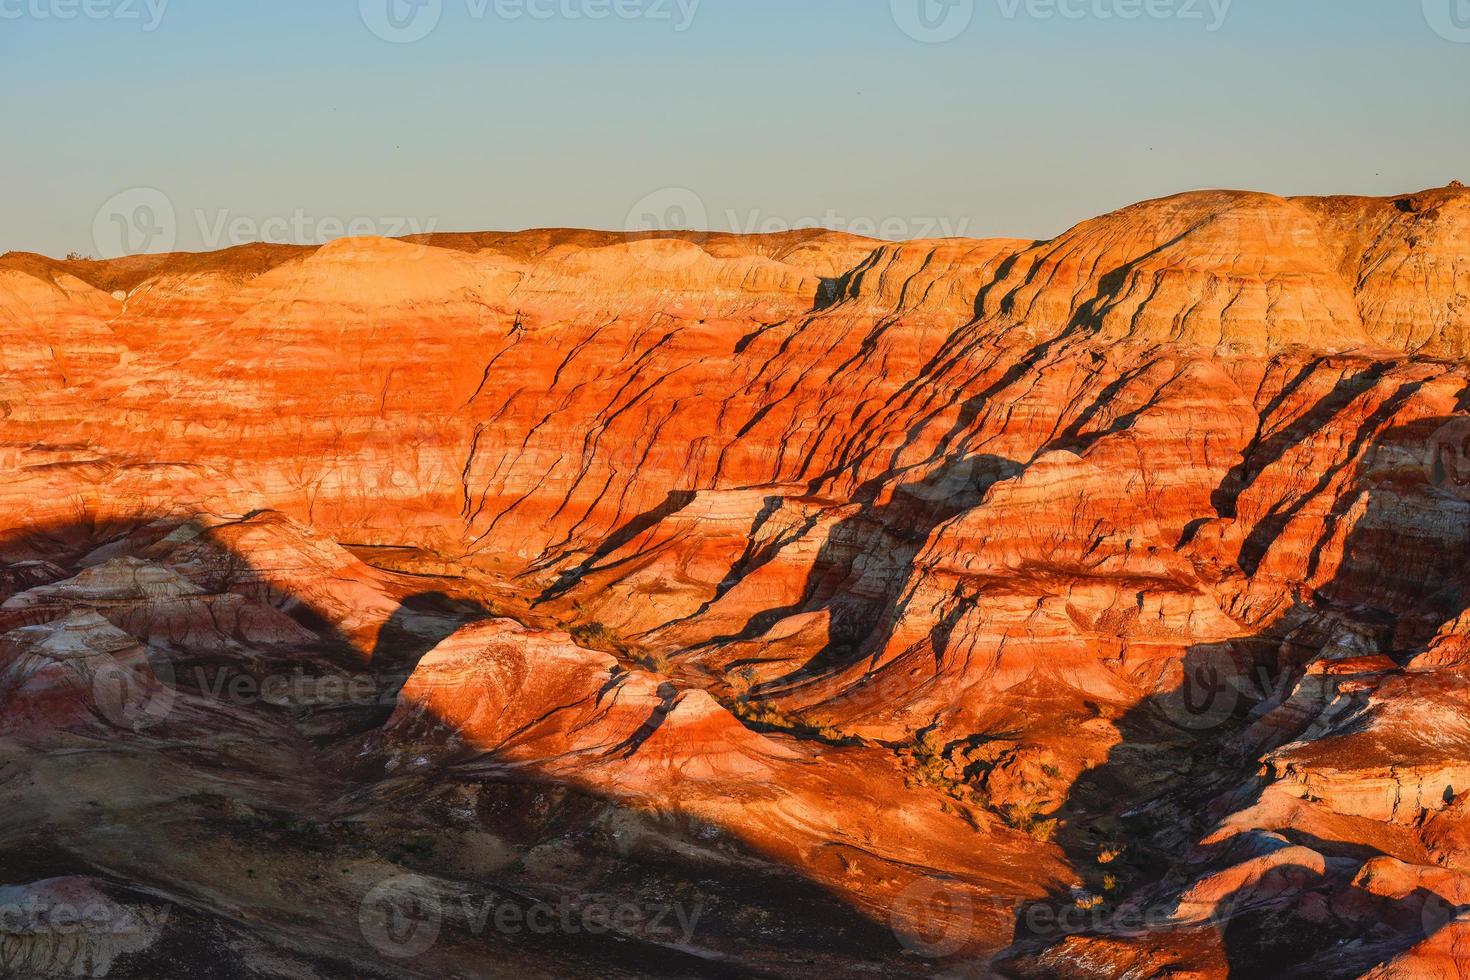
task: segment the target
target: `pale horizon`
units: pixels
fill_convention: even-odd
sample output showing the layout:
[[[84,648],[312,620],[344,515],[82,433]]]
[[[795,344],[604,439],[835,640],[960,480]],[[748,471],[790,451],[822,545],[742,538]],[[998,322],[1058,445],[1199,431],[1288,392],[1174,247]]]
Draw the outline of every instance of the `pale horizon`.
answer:
[[[0,248],[53,255],[212,250],[259,239],[308,245],[356,230],[379,235],[555,227],[630,230],[654,226],[751,233],[813,224],[880,238],[1051,238],[1079,221],[1135,202],[1195,189],[1231,187],[1282,195],[1390,195],[1441,185],[1470,173],[1470,131],[1443,121],[1470,76],[1470,30],[1461,31],[1450,0],[1410,3],[1232,0],[923,0],[932,18],[913,20],[915,0],[855,4],[641,0],[428,0],[420,8],[401,0],[396,21],[375,21],[376,0],[310,7],[275,0],[220,10],[154,0],[88,0],[94,14],[60,19],[68,0],[9,0],[0,11],[0,101],[12,134]]]

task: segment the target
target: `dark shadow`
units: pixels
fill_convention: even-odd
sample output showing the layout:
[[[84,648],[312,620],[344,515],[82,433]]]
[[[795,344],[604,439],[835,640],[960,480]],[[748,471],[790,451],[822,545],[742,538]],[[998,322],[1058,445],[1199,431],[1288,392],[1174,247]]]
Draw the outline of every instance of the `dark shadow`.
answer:
[[[1114,722],[1122,738],[1103,764],[1078,776],[1058,813],[1058,842],[1098,908],[1085,930],[1036,929],[1034,923],[1076,922],[1077,896],[1068,894],[1022,910],[1002,972],[1008,976],[1045,976],[1040,954],[1077,932],[1105,941],[1128,941],[1141,910],[1151,913],[1155,933],[1173,934],[1181,948],[1189,948],[1190,933],[1217,932],[1232,977],[1356,977],[1409,948],[1454,915],[1432,892],[1390,902],[1350,886],[1354,871],[1382,851],[1368,843],[1284,830],[1272,841],[1235,841],[1204,849],[1197,844],[1223,817],[1250,806],[1269,782],[1260,773],[1262,755],[1300,737],[1313,715],[1274,714],[1275,726],[1261,721],[1293,688],[1330,639],[1329,630],[1348,626],[1402,666],[1423,649],[1437,627],[1466,607],[1469,547],[1466,500],[1423,471],[1431,440],[1447,419],[1428,419],[1374,436],[1417,385],[1401,387],[1358,429],[1347,458],[1363,458],[1361,485],[1340,496],[1350,502],[1366,496],[1367,504],[1347,538],[1336,576],[1254,636],[1191,647],[1184,660],[1181,687],[1146,698]],[[1184,887],[1255,855],[1239,848],[1304,846],[1324,856],[1327,872],[1292,866],[1275,869],[1260,883],[1224,896],[1212,922],[1170,925],[1166,920]],[[1233,514],[1235,502],[1268,462],[1279,459],[1381,374],[1370,370],[1349,376],[1296,423],[1255,445],[1215,495],[1222,516]],[[1241,564],[1255,566],[1286,526],[1285,515],[1268,515],[1247,541]],[[1291,911],[1309,905],[1322,910],[1352,910],[1348,918],[1325,912],[1298,919]],[[1446,549],[1441,540],[1458,527],[1460,539]]]
[[[1280,460],[1286,452],[1303,441],[1334,417],[1354,399],[1377,383],[1387,369],[1387,364],[1374,363],[1337,381],[1330,392],[1294,421],[1268,436],[1260,429],[1242,455],[1242,460],[1228,474],[1214,493],[1212,503],[1219,517],[1235,518],[1238,498],[1267,467]],[[1259,413],[1262,420],[1269,419],[1319,371],[1332,369],[1333,358],[1320,357],[1303,366]]]
[[[400,597],[365,654],[362,633],[338,630],[336,613],[275,584],[205,531],[219,555],[190,558],[192,578],[209,584],[205,596],[147,598],[158,619],[188,621],[188,602],[211,602],[205,622],[227,640],[202,642],[191,629],[152,629],[149,659],[179,698],[167,718],[136,731],[113,727],[105,737],[60,728],[27,747],[0,742],[0,789],[20,790],[5,766],[9,759],[54,783],[55,791],[29,789],[37,823],[28,826],[24,811],[0,818],[0,888],[74,875],[102,881],[122,901],[167,905],[174,913],[156,944],[120,957],[111,977],[255,977],[240,953],[251,949],[285,970],[320,976],[393,977],[589,975],[699,977],[791,976],[852,969],[892,976],[924,976],[926,964],[905,955],[893,930],[732,832],[671,812],[646,811],[531,768],[512,768],[466,743],[453,720],[438,720],[443,757],[407,762],[383,755],[380,735],[410,674],[439,642],[492,612],[452,587],[426,588],[425,577],[383,573],[383,587]],[[569,893],[641,908],[661,902],[698,912],[697,930],[685,940],[633,929],[476,930],[450,919],[430,953],[401,961],[382,957],[357,934],[362,867],[378,877],[415,874],[454,884],[485,904],[530,913]],[[191,523],[182,519],[99,527],[85,524],[0,535],[0,603],[20,592],[76,577],[90,553],[183,565],[165,539]],[[303,631],[286,642],[254,645],[240,640],[254,625],[234,616],[239,603],[216,596],[242,596],[284,612]],[[109,760],[146,799],[147,760],[156,758],[164,809],[86,788],[100,771],[88,759]],[[660,707],[625,748],[629,753],[655,734],[679,692],[665,683]],[[66,608],[9,612],[0,632],[54,621]],[[110,619],[136,629],[138,617],[121,606],[89,603]],[[300,685],[279,696],[266,694],[266,681],[283,676]],[[80,810],[73,820],[44,821],[49,806]],[[548,852],[577,867],[541,863]]]
[[[793,674],[761,687],[765,693],[824,674],[883,647],[900,617],[915,569],[913,562],[937,527],[978,505],[991,486],[1020,472],[1021,466],[1002,457],[983,454],[957,456],[931,469],[920,479],[899,483],[887,499],[877,499],[886,478],[877,478],[860,490],[858,511],[831,527],[808,574],[799,602],[759,612],[734,635],[711,638],[707,645],[755,639],[786,617],[805,612],[826,612],[829,617],[828,645]],[[731,587],[777,556],[786,541],[809,532],[810,525],[758,549],[750,549],[735,565],[706,609]],[[882,576],[881,594],[874,596],[871,578],[863,584],[862,560],[877,560],[899,574]],[[752,538],[783,499],[773,496],[753,527]],[[936,643],[945,643],[952,621],[936,630]]]
[[[535,602],[540,603],[551,601],[568,593],[591,571],[610,555],[658,525],[662,521],[684,509],[694,500],[695,494],[687,491],[671,491],[663,502],[646,512],[634,517],[617,529],[588,557],[580,564],[559,574],[557,580],[543,591]]]

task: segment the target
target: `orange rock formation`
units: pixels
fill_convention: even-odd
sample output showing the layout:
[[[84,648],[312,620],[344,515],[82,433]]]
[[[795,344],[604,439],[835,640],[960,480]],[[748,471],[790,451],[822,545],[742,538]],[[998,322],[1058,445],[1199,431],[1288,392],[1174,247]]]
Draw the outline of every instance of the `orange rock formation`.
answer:
[[[1144,203],[1082,224],[1053,240],[879,242],[819,231],[779,235],[455,234],[87,262],[0,256],[0,767],[1,887],[99,890],[101,908],[168,902],[169,925],[96,946],[110,968],[138,970],[227,950],[259,975],[472,976],[519,973],[852,975],[1454,977],[1470,971],[1459,911],[1470,899],[1470,192],[1454,187],[1389,199],[1197,193]],[[643,915],[612,931],[512,932],[458,914],[476,901],[593,905],[703,909],[702,925],[670,932]],[[436,914],[425,949],[358,915],[407,875]],[[0,926],[6,966],[60,956],[43,935]]]

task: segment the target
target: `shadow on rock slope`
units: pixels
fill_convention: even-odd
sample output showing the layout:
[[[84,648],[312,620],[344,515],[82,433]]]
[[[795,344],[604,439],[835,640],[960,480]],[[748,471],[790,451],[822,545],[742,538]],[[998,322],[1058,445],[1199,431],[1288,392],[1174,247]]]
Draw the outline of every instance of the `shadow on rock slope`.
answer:
[[[1466,459],[1466,446],[1438,443],[1456,420],[1440,417],[1386,431],[1363,460],[1357,489],[1368,501],[1346,537],[1340,569],[1322,588],[1300,593],[1295,605],[1259,634],[1190,649],[1176,689],[1147,698],[1115,722],[1122,738],[1106,761],[1075,780],[1059,813],[1059,839],[1083,887],[1018,911],[1014,946],[998,967],[1008,976],[1081,978],[1170,975],[1177,968],[1220,977],[1358,977],[1404,953],[1456,918],[1456,887],[1424,887],[1460,872],[1429,856],[1418,833],[1437,814],[1446,819],[1470,787],[1435,756],[1432,714],[1424,713],[1421,732],[1371,727],[1372,698],[1405,670],[1467,605],[1467,495],[1451,470]],[[1450,698],[1461,716],[1470,716],[1460,666],[1448,663],[1439,674],[1416,662],[1417,682]],[[1367,746],[1394,735],[1400,756],[1389,760],[1410,769],[1429,756],[1428,773],[1394,777],[1389,766],[1376,770]],[[1376,814],[1374,797],[1389,794],[1393,807],[1408,788],[1419,792],[1422,804],[1411,813]],[[1267,521],[1246,542],[1256,562],[1284,523]],[[1301,745],[1313,753],[1299,766],[1273,750]],[[1390,869],[1404,881],[1389,888],[1380,881]],[[1392,786],[1393,779],[1420,779],[1424,786]],[[1335,529],[1326,527],[1314,563]]]

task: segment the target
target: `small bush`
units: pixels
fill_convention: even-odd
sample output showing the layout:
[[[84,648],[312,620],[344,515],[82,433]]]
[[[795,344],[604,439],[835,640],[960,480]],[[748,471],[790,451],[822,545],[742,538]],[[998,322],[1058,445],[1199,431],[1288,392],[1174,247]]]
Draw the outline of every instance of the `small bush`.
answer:
[[[790,729],[794,723],[770,702],[755,700],[739,700],[735,706],[735,714],[743,720],[755,724],[778,729]]]
[[[1041,817],[1039,804],[1033,801],[1008,804],[1001,815],[1008,825],[1026,834],[1039,842],[1049,842],[1054,838],[1058,825],[1058,819]]]
[[[735,672],[731,677],[730,684],[733,689],[742,695],[754,688],[759,678],[758,673],[754,667],[748,666]]]
[[[1006,804],[1003,815],[1008,825],[1016,829],[1028,831],[1036,819],[1037,813],[1037,805],[1031,802]]]
[[[626,654],[628,648],[626,643],[616,631],[599,622],[595,622],[573,628],[570,635],[576,643],[585,648],[613,654]]]
[[[830,742],[839,742],[843,740],[845,736],[837,729],[833,726],[826,724],[818,724],[811,728],[812,733],[819,739]]]
[[[1056,819],[1035,820],[1027,833],[1035,840],[1042,843],[1050,843],[1054,838],[1059,823]]]
[[[933,730],[917,734],[911,754],[914,771],[922,781],[957,795],[961,784],[949,774],[950,766],[944,754],[944,749]]]
[[[638,663],[648,671],[658,674],[667,674],[672,666],[672,660],[664,653],[648,653],[639,658]]]

